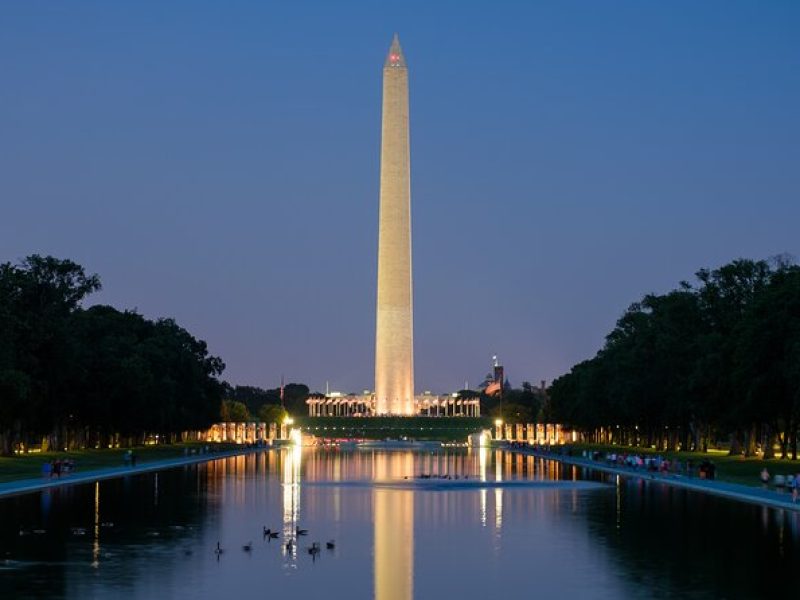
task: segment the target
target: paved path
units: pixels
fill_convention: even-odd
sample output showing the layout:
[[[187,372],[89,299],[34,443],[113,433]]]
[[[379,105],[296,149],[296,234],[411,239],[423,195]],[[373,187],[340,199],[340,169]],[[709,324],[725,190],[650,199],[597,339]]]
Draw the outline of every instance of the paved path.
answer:
[[[63,477],[50,479],[36,478],[0,483],[0,498],[8,496],[30,493],[61,486],[90,483],[100,480],[114,478],[134,474],[158,471],[230,457],[260,450],[264,448],[244,448],[231,451],[184,456],[172,459],[158,460],[138,464],[134,467],[126,466],[104,468],[84,472],[80,471]]]
[[[797,504],[791,502],[791,494],[787,492],[778,492],[771,489],[732,483],[716,480],[706,480],[688,477],[683,475],[653,473],[626,467],[613,466],[601,461],[597,461],[587,458],[542,452],[526,448],[517,448],[509,446],[507,450],[546,459],[622,476],[657,481],[666,485],[719,496],[739,501],[793,511],[800,511],[800,499]]]

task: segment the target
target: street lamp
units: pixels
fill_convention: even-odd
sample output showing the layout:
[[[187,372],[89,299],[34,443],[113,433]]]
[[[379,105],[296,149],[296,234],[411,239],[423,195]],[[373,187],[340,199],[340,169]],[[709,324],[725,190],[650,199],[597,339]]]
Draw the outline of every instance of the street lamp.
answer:
[[[494,420],[494,423],[496,428],[495,437],[496,440],[501,440],[503,436],[502,435],[502,427],[503,423],[502,419],[498,418]]]

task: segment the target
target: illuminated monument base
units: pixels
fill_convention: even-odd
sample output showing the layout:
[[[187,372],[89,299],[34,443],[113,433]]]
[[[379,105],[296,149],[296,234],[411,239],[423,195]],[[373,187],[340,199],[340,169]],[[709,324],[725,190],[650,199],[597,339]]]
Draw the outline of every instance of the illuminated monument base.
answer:
[[[332,393],[328,395],[312,395],[306,401],[310,417],[362,417],[391,416],[379,414],[376,409],[376,400],[374,394],[348,395],[337,393]],[[453,395],[443,395],[439,396],[426,393],[415,397],[414,404],[414,412],[408,416],[441,417],[481,417],[480,402],[479,398],[463,399]]]

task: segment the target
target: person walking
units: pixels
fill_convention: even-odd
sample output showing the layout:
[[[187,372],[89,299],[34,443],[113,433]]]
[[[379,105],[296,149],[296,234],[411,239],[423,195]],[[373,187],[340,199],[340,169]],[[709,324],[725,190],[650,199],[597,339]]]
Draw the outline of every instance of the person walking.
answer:
[[[765,467],[761,470],[760,475],[760,479],[764,488],[767,488],[770,480],[770,475],[767,468]]]

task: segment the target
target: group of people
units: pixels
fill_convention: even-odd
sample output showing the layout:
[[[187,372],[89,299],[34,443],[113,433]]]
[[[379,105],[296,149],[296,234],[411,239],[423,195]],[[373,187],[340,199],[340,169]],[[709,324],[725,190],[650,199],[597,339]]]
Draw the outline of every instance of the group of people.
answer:
[[[604,453],[599,451],[583,450],[582,457],[597,462],[603,461],[610,465],[663,474],[679,474],[691,477],[696,476],[702,479],[714,480],[716,476],[716,466],[710,460],[704,460],[698,464],[691,460],[683,462],[679,460],[666,458],[659,455],[646,455],[633,453],[613,452]],[[792,502],[797,503],[800,498],[800,473],[787,475],[776,475],[773,479],[765,466],[760,473],[760,479],[764,488],[769,488],[771,483],[779,492],[787,490],[791,493]],[[554,451],[550,448],[542,446],[535,446],[534,450],[544,453],[555,453],[573,455],[572,450],[561,447]]]
[[[42,471],[44,476],[48,478],[59,477],[67,475],[75,470],[75,462],[71,459],[55,459],[44,463]]]
[[[544,454],[551,454],[565,456],[573,456],[573,451],[572,447],[568,445],[532,444],[532,445],[526,442],[508,442],[507,444],[509,447],[530,449],[536,452]]]
[[[790,491],[793,503],[796,503],[800,494],[800,473],[796,474],[789,474],[788,476],[776,475],[774,479],[774,485],[778,491],[782,491],[785,489]],[[770,483],[770,475],[768,470],[765,466],[760,473],[760,478],[762,483],[765,488],[768,488]]]
[[[696,473],[699,478],[713,480],[716,475],[716,467],[712,462],[705,460],[696,466],[691,459],[684,462],[663,457],[659,455],[652,456],[632,453],[619,453],[611,452],[604,454],[598,451],[584,451],[584,457],[597,461],[604,461],[612,465],[631,468],[637,470],[645,470],[652,473],[673,474],[684,474],[692,477]]]
[[[419,479],[432,479],[453,480],[453,479],[457,480],[460,478],[457,474],[452,476],[445,474],[430,474],[425,473],[414,476],[414,478]],[[466,475],[460,476],[464,479],[469,479],[469,476],[465,474]],[[408,475],[403,478],[408,480]]]

